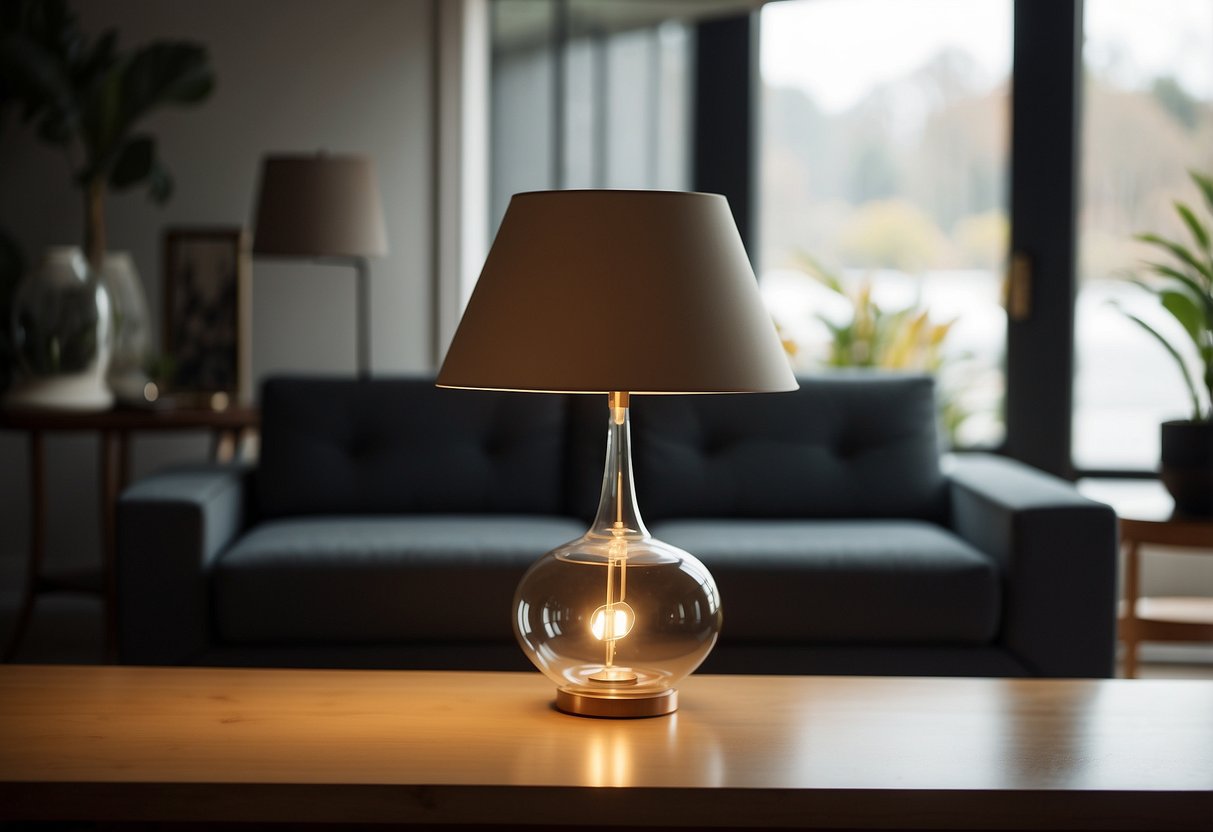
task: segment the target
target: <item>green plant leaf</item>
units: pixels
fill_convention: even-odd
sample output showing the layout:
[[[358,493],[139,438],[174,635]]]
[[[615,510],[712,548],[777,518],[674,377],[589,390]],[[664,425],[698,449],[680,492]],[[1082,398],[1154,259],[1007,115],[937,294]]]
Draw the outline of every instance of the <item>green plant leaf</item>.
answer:
[[[1189,176],[1202,194],[1208,212],[1213,216],[1213,179],[1196,171],[1189,170]]]
[[[808,275],[820,283],[838,294],[846,296],[846,290],[839,278],[827,269],[817,260],[807,253],[799,252],[796,256],[797,263],[801,266]]]
[[[151,174],[155,161],[155,141],[148,135],[136,135],[127,141],[117,153],[108,178],[109,185],[116,190],[128,188],[143,181]]]
[[[149,194],[153,201],[159,204],[163,204],[171,198],[174,188],[174,181],[167,169],[156,160],[153,164],[149,177]]]
[[[81,103],[81,120],[80,129],[81,139],[86,151],[85,167],[82,177],[86,181],[98,177],[107,178],[109,169],[113,164],[120,149],[121,130],[119,123],[119,105],[121,98],[121,67],[113,66],[102,75],[92,79],[80,93]]]
[[[1185,291],[1170,289],[1161,291],[1159,295],[1162,306],[1171,314],[1187,333],[1199,351],[1201,345],[1201,332],[1207,328],[1205,321],[1204,311],[1199,301]]]
[[[62,113],[56,110],[49,110],[42,116],[36,127],[36,132],[39,138],[49,144],[57,146],[65,146],[70,143],[73,133],[70,125],[64,118]]]
[[[1193,295],[1199,302],[1204,311],[1207,321],[1206,327],[1213,329],[1213,294],[1191,277],[1164,264],[1146,263],[1147,267],[1161,275],[1174,279],[1190,290]],[[1141,288],[1156,295],[1161,295],[1161,289],[1152,286],[1137,278],[1133,278],[1129,281]]]
[[[118,63],[117,48],[117,31],[110,28],[99,37],[88,57],[81,61],[73,72],[73,81],[84,87],[90,79],[98,77],[110,71]]]
[[[1208,254],[1210,247],[1210,239],[1208,231],[1196,216],[1190,207],[1177,199],[1173,204],[1198,245],[1202,249]]]
[[[205,47],[189,42],[165,42],[152,43],[138,50],[123,68],[120,122],[125,129],[155,109],[168,104],[187,105],[201,102],[211,93],[214,83]]]
[[[1213,217],[1213,179],[1194,171],[1189,171],[1189,175],[1203,196],[1206,210]],[[1213,268],[1213,233],[1210,233],[1208,241],[1205,245],[1205,254],[1212,270]],[[1210,290],[1213,291],[1213,279],[1210,279]]]
[[[1207,264],[1202,263],[1184,246],[1153,233],[1137,234],[1136,240],[1157,246],[1167,251],[1186,265],[1205,277],[1206,280],[1213,281],[1213,267]]]
[[[1170,344],[1168,340],[1149,324],[1134,314],[1121,308],[1123,314],[1142,328],[1157,340],[1174,360],[1178,366],[1192,402],[1193,414],[1193,420],[1199,420],[1201,412],[1201,405],[1196,385],[1191,375],[1187,364],[1180,353]]]
[[[73,128],[78,120],[78,112],[68,77],[54,54],[31,40],[15,35],[0,36],[0,76],[3,76],[6,96],[14,102],[22,102],[24,119],[27,123],[52,113],[55,122]]]

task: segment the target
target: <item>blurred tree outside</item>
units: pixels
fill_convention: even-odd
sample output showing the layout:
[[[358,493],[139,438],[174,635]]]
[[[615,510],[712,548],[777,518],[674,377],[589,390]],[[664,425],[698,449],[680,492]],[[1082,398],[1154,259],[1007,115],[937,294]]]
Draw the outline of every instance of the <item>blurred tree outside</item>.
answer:
[[[1002,211],[992,210],[984,213],[968,215],[958,220],[953,229],[952,239],[960,255],[960,259],[973,267],[996,271],[1002,268],[1010,242],[1010,230],[1008,217]]]
[[[839,243],[840,253],[850,265],[861,268],[888,268],[910,273],[919,273],[937,262],[947,242],[931,216],[911,202],[903,198],[864,202],[854,211],[842,233]]]
[[[1082,185],[1080,278],[1085,281],[1115,279],[1116,273],[1150,254],[1149,248],[1132,238],[1140,228],[1150,228],[1165,236],[1179,236],[1183,229],[1170,204],[1177,197],[1191,201],[1198,197],[1185,172],[1190,168],[1207,169],[1213,154],[1213,108],[1196,106],[1196,99],[1184,90],[1173,77],[1158,78],[1146,89],[1136,90],[1115,86],[1089,73],[1086,80],[1085,138],[1082,157]]]

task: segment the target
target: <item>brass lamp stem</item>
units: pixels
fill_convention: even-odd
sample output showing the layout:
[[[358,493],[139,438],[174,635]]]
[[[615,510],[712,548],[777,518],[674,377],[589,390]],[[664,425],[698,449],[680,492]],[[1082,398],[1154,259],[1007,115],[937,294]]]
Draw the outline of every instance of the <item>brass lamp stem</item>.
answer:
[[[632,497],[630,473],[630,454],[627,439],[628,408],[630,397],[628,392],[612,391],[609,395],[611,438],[609,444],[610,450],[596,526],[611,535],[607,553],[605,591],[605,602],[595,614],[596,627],[604,644],[603,670],[588,677],[592,681],[616,686],[635,684],[638,678],[632,670],[616,666],[617,644],[632,628],[633,613],[626,603],[628,544],[629,526],[638,526],[632,533],[642,530]]]
[[[623,424],[626,416],[625,412],[630,405],[630,394],[625,391],[613,391],[609,393],[609,403],[612,413],[612,417],[615,424],[619,425]]]

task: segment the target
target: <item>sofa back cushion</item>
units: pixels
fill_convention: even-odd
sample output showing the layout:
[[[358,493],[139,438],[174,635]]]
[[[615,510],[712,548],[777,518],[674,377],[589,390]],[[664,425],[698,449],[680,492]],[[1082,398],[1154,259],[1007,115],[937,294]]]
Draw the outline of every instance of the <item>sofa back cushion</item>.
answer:
[[[797,518],[891,517],[936,520],[943,517],[946,493],[940,468],[933,380],[929,377],[897,374],[855,373],[803,377],[796,392],[757,395],[639,396],[632,399],[633,449],[636,489],[642,513],[648,521],[682,517]]]
[[[267,380],[262,391],[262,436],[257,491],[259,513],[267,517],[305,514],[512,513],[561,514],[564,510],[566,404],[563,396],[438,389],[431,378],[326,379],[281,377]]]

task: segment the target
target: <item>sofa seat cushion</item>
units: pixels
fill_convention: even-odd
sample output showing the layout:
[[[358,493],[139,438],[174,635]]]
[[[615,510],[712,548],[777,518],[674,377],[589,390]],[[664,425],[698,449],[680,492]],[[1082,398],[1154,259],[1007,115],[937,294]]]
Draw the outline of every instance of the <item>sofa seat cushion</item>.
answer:
[[[437,515],[294,518],[270,521],[257,526],[221,556],[212,574],[217,636],[226,643],[352,643],[479,640],[512,641],[512,596],[517,583],[530,564],[546,551],[585,533],[582,521],[557,516]]]
[[[994,561],[941,527],[922,521],[888,520],[729,520],[675,520],[652,525],[654,535],[697,556],[711,570],[720,590],[724,613],[722,639],[731,642],[789,642],[831,644],[985,644],[996,636],[1000,613],[1000,579]]]

